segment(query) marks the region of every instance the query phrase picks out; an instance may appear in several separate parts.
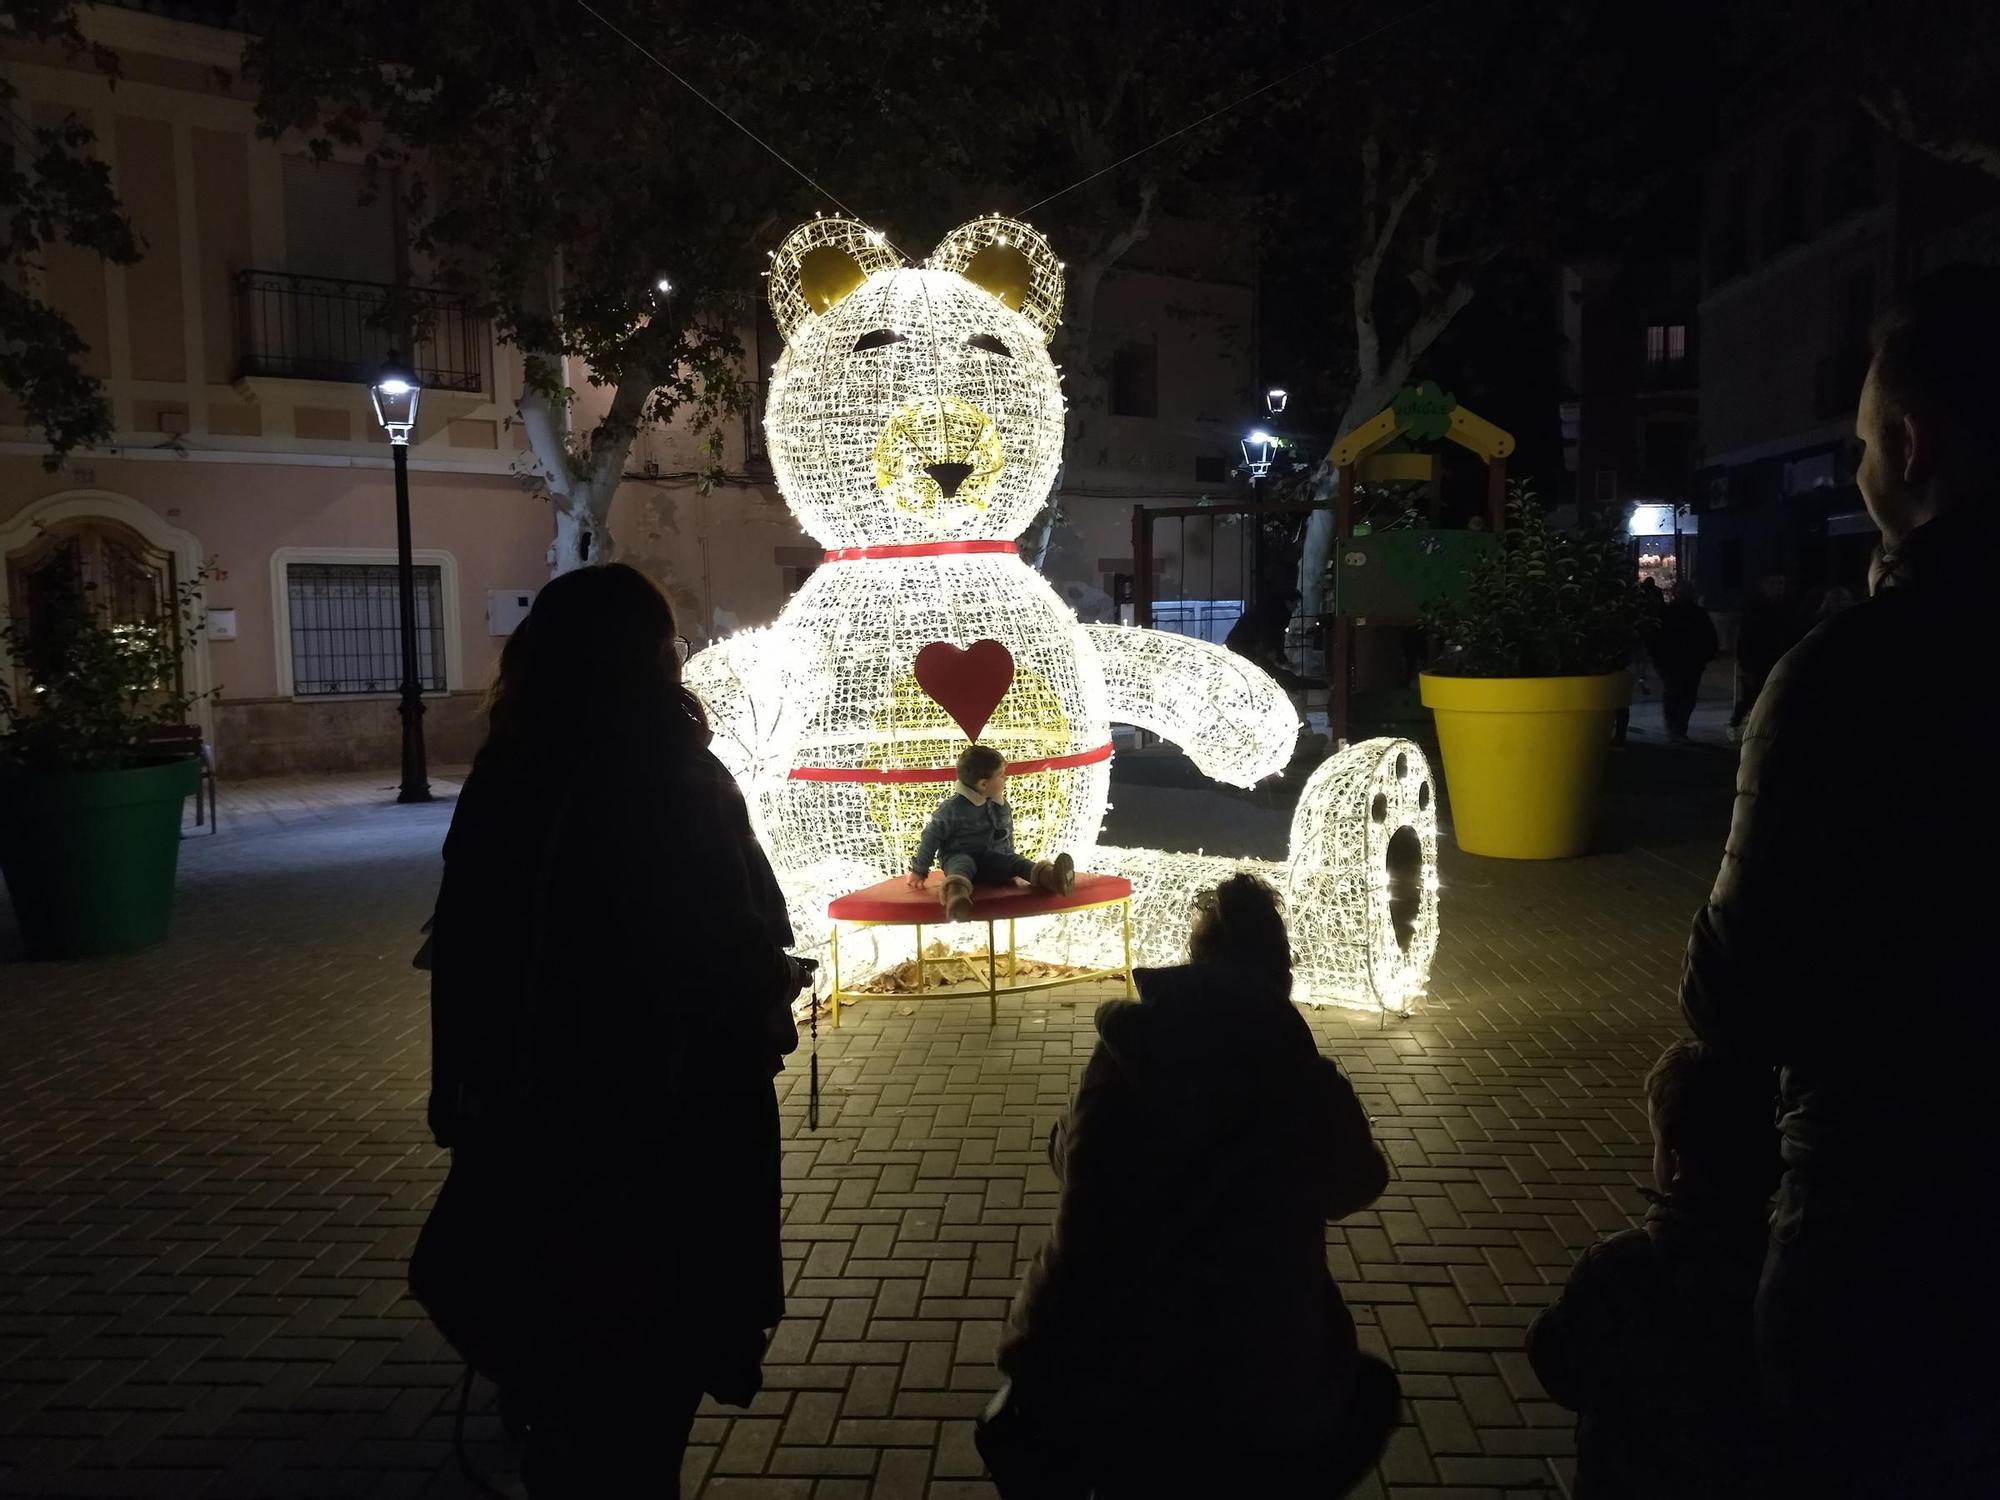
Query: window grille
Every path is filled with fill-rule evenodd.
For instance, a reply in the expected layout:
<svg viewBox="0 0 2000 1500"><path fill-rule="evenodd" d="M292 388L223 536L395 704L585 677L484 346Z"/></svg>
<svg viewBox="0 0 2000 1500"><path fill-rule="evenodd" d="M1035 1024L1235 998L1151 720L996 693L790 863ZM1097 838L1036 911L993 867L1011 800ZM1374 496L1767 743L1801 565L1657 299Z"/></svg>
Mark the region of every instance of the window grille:
<svg viewBox="0 0 2000 1500"><path fill-rule="evenodd" d="M286 569L294 695L386 694L400 689L401 669L397 568L392 564L341 564L291 563ZM417 660L421 689L432 692L445 690L445 643L441 568L434 564L414 567Z"/></svg>

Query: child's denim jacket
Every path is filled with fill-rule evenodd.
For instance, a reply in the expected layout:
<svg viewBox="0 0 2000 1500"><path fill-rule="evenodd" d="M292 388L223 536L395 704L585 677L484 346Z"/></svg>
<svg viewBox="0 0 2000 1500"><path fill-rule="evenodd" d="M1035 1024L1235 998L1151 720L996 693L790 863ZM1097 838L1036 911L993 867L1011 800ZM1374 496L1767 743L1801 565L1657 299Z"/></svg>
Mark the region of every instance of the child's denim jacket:
<svg viewBox="0 0 2000 1500"><path fill-rule="evenodd" d="M993 801L961 784L935 811L924 828L910 868L915 875L928 875L934 861L949 855L966 854L975 856L996 852L1013 853L1011 810L1006 803Z"/></svg>

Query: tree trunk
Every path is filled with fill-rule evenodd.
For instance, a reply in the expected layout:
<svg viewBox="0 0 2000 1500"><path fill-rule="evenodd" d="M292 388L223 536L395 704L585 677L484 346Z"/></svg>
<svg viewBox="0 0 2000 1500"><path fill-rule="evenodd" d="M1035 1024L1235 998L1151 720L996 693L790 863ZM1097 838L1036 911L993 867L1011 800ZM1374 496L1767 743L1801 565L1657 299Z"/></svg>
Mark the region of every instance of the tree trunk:
<svg viewBox="0 0 2000 1500"><path fill-rule="evenodd" d="M1326 595L1325 581L1335 541L1333 504L1339 479L1329 451L1312 475L1308 499L1319 508L1310 513L1303 542L1298 585L1303 598L1302 610L1308 617L1325 613ZM1382 409L1397 388L1378 379L1352 392L1336 430L1336 441Z"/></svg>
<svg viewBox="0 0 2000 1500"><path fill-rule="evenodd" d="M1389 361L1373 381L1357 386L1345 409L1336 436L1336 441L1383 409L1409 378L1416 362L1431 347L1472 297L1470 285L1461 281L1423 310ZM1326 569L1334 546L1334 510L1324 507L1310 514L1302 555L1299 584L1307 615L1324 613ZM1319 505L1330 505L1338 480L1329 455L1312 478L1312 500Z"/></svg>
<svg viewBox="0 0 2000 1500"><path fill-rule="evenodd" d="M555 514L555 535L549 552L553 574L560 574L582 566L602 565L615 560L619 550L610 526L610 514L638 428L638 418L656 383L641 374L622 380L603 419L590 434L587 455L579 462L566 429L566 411L541 390L525 389L516 404Z"/></svg>
<svg viewBox="0 0 2000 1500"><path fill-rule="evenodd" d="M619 550L609 524L609 516L613 494L580 493L573 491L567 498L555 501L555 535L550 554L552 573L558 575L585 566L602 565L616 560Z"/></svg>

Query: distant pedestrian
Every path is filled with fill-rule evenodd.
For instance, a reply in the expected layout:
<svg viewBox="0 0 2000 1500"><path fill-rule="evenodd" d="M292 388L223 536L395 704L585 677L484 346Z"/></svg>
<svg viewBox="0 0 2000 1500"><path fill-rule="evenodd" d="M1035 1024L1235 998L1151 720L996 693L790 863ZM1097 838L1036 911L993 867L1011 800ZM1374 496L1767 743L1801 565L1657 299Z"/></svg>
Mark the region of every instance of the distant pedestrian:
<svg viewBox="0 0 2000 1500"><path fill-rule="evenodd" d="M1268 669L1285 669L1286 633L1303 597L1296 588L1284 588L1267 593L1252 603L1231 627L1224 639L1225 648Z"/></svg>
<svg viewBox="0 0 2000 1500"><path fill-rule="evenodd" d="M1634 670L1636 691L1643 694L1649 690L1646 674L1650 646L1665 606L1665 598L1655 578L1649 574L1641 579L1638 592L1639 608L1636 630L1638 642L1633 652L1631 664ZM1629 734L1630 706L1629 701L1618 709L1615 717L1613 746L1624 746Z"/></svg>
<svg viewBox="0 0 2000 1500"><path fill-rule="evenodd" d="M504 651L489 732L455 809L434 925L430 1124L452 1165L411 1260L411 1290L470 1364L499 1384L502 1411L527 1433L521 1472L531 1496L673 1495L695 1408L704 1393L740 1407L758 1392L763 1345L784 1310L779 1237L780 1141L773 1078L798 1040L789 1005L808 974L786 951L792 937L781 896L732 779L710 752L702 708L679 681L680 646L668 602L641 573L614 565L570 572L547 584Z"/></svg>
<svg viewBox="0 0 2000 1500"><path fill-rule="evenodd" d="M1600 1240L1578 1260L1560 1297L1537 1317L1527 1333L1527 1355L1549 1396L1578 1414L1575 1500L1760 1500L1770 1495L1769 1436L1761 1402L1754 1347L1754 1305L1765 1253L1769 1199L1780 1172L1769 1074L1727 1062L1697 1041L1680 1041L1658 1058L1644 1083L1654 1147L1652 1204L1642 1224Z"/></svg>
<svg viewBox="0 0 2000 1500"><path fill-rule="evenodd" d="M1688 585L1680 584L1660 610L1650 641L1650 656L1661 681L1665 729L1670 743L1687 744L1689 726L1705 670L1720 648L1713 622Z"/></svg>
<svg viewBox="0 0 2000 1500"><path fill-rule="evenodd" d="M1745 728L1733 825L1711 897L1694 923L1680 998L1694 1032L1722 1054L1778 1070L1784 1174L1758 1304L1759 1358L1789 1452L1781 1496L1993 1496L2000 1467L2000 1307L1988 1288L2000 1225L1986 1069L2000 1050L1991 948L1993 855L2000 829L1978 780L2000 737L1991 673L2000 645L1991 578L2000 535L2000 502L1991 449L2000 396L2000 269L1955 268L1922 279L1884 313L1857 416L1859 490L1883 538L1872 597L1822 623L1774 669Z"/></svg>
<svg viewBox="0 0 2000 1500"><path fill-rule="evenodd" d="M1733 737L1738 737L1774 666L1802 636L1805 624L1798 616L1788 580L1781 574L1764 576L1742 609L1736 643L1735 693L1729 725Z"/></svg>
<svg viewBox="0 0 2000 1500"><path fill-rule="evenodd" d="M1398 1383L1386 1365L1358 1351L1353 1323L1327 1268L1324 1225L1368 1206L1384 1188L1389 1171L1354 1092L1291 1003L1291 951L1276 892L1253 876L1235 875L1200 900L1186 966L1138 972L1139 1001L1109 1001L1097 1011L1098 1042L1069 1113L1052 1131L1049 1156L1063 1187L1055 1225L1016 1300L998 1362L1011 1382L980 1427L980 1447L1006 1500L1243 1495L1333 1500L1377 1462L1398 1412Z"/></svg>

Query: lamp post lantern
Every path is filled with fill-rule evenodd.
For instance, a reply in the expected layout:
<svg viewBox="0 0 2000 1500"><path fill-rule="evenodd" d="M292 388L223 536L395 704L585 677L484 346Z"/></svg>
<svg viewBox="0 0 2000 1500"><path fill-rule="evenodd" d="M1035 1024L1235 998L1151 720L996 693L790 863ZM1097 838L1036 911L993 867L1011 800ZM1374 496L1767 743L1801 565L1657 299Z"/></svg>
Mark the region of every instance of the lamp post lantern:
<svg viewBox="0 0 2000 1500"><path fill-rule="evenodd" d="M422 723L425 710L417 658L415 589L407 463L408 444L416 422L421 389L416 375L392 349L370 387L374 411L391 444L394 470L398 556L399 635L401 651L400 714L401 718L402 774L398 803L415 803L431 801Z"/></svg>

